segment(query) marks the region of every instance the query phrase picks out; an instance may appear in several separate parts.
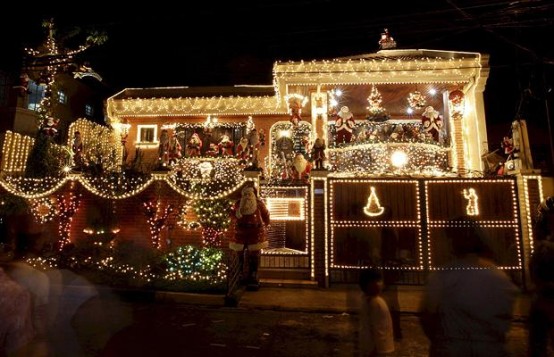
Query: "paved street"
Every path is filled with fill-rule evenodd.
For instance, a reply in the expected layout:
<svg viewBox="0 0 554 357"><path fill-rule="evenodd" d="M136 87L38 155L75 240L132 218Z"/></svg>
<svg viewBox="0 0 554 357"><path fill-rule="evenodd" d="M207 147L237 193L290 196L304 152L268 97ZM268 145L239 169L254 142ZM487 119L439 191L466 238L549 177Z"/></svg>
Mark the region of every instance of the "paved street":
<svg viewBox="0 0 554 357"><path fill-rule="evenodd" d="M94 299L83 305L74 321L74 325L77 329L77 337L85 356L269 356L305 357L314 356L356 356L357 336L357 315L345 313L338 314L265 310L191 305L109 301L104 299ZM398 356L426 356L427 342L418 324L416 315L403 313L401 320L404 338L397 342ZM524 355L526 330L521 322L515 322L508 342L514 357ZM128 324L116 333L116 327Z"/></svg>
<svg viewBox="0 0 554 357"><path fill-rule="evenodd" d="M116 291L84 284L68 286L58 301L51 300L49 324L46 336L36 341L20 356L31 357L69 356L73 357L176 356L279 356L288 357L357 356L358 337L357 332L358 321L357 310L359 292L353 287L317 289L264 288L257 292L248 292L243 295L237 307L225 307L222 295L191 294L137 291ZM423 334L413 309L418 299L417 290L403 290L398 296L402 310L401 321L403 339L396 342L398 357L422 357L427 355L428 342ZM508 342L513 357L525 356L526 330L521 316L513 323Z"/></svg>

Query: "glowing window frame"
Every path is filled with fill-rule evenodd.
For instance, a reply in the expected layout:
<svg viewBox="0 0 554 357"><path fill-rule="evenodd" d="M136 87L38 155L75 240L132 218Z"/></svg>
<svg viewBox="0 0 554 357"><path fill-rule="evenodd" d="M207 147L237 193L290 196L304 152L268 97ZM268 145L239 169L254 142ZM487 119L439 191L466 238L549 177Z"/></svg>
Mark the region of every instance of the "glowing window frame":
<svg viewBox="0 0 554 357"><path fill-rule="evenodd" d="M303 197L292 198L294 197L266 197L266 204L270 212L272 220L285 221L305 221L305 208L306 203ZM278 212L286 208L288 213L288 202L296 202L299 207L299 216L280 215ZM281 209L277 208L277 206L281 206Z"/></svg>
<svg viewBox="0 0 554 357"><path fill-rule="evenodd" d="M136 143L137 145L148 146L152 145L153 146L157 146L158 144L158 129L157 125L153 124L149 124L147 125L137 125L137 132ZM142 131L147 129L153 129L153 141L141 141L141 135Z"/></svg>

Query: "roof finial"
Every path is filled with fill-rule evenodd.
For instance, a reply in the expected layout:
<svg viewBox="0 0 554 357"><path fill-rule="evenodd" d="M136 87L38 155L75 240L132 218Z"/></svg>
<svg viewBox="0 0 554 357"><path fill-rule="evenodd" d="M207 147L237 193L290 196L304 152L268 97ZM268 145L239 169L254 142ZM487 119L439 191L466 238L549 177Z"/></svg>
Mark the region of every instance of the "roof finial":
<svg viewBox="0 0 554 357"><path fill-rule="evenodd" d="M396 43L392 36L390 34L388 30L388 28L385 28L383 33L381 33L381 36L379 42L379 46L381 50L386 49L392 49L396 48Z"/></svg>

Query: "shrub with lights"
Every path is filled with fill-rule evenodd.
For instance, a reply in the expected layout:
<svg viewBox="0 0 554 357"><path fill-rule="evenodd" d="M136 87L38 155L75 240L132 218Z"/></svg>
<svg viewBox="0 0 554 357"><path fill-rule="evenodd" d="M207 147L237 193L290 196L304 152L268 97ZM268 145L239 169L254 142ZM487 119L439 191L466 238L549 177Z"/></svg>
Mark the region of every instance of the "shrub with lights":
<svg viewBox="0 0 554 357"><path fill-rule="evenodd" d="M228 199L219 199L217 200L198 200L194 202L193 207L198 220L202 227L203 246L208 247L222 247L222 238L225 232L231 223L229 215L233 202Z"/></svg>

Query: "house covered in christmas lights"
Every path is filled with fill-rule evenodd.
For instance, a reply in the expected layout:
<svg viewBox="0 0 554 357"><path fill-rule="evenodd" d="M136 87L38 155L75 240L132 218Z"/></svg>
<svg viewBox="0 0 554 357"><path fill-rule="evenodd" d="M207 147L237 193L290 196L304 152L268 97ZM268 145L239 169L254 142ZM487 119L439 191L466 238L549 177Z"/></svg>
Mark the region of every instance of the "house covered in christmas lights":
<svg viewBox="0 0 554 357"><path fill-rule="evenodd" d="M66 223L47 223L59 228L65 243L76 242L98 232L95 224L111 231L116 241L131 241L163 251L186 245L226 247L233 228L210 225L230 208L223 201L234 198L247 181L255 181L271 212L270 246L263 251L262 276L269 278L296 278L324 286L338 282L351 282L360 268L374 265L400 272L399 282L422 283L424 274L449 260L450 248L442 233L445 226L470 224L454 217L471 216L481 224L500 267L523 283L527 259L533 248L532 216L543 195L540 175L533 168L528 149L520 144L527 135L524 121L514 121L512 142L518 153L500 162L490 163L483 97L489 70L487 54L429 50L400 50L381 44L382 51L337 59L274 63L272 85L194 88L127 88L106 100L110 128L96 126L82 119L70 127L70 139L78 131L84 143L78 168L73 160L58 178L30 181L17 175L24 171L26 148L33 144L12 133L4 143L1 186L11 193L37 203L37 217L45 217L55 211L54 207L80 200L79 209L65 209L72 214L57 218ZM109 206L108 219L100 214Z"/></svg>

